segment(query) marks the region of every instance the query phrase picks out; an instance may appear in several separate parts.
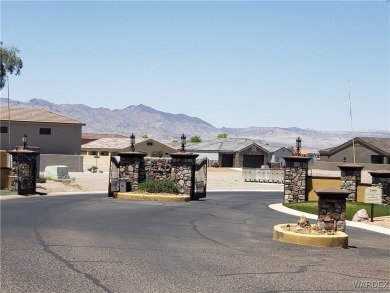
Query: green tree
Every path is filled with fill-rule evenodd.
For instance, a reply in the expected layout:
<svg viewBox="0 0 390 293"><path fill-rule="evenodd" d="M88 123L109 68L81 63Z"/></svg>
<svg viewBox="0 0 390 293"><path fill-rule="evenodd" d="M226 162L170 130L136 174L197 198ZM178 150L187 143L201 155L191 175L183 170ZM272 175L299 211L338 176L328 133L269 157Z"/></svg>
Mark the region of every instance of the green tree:
<svg viewBox="0 0 390 293"><path fill-rule="evenodd" d="M18 57L19 50L17 48L13 47L5 47L1 41L0 43L0 91L5 86L7 74L11 74L15 73L15 75L19 75L21 70L23 66L23 63L20 57Z"/></svg>
<svg viewBox="0 0 390 293"><path fill-rule="evenodd" d="M196 136L192 136L190 139L190 142L193 143L197 143L202 142L202 140L200 136L198 135L194 135Z"/></svg>
<svg viewBox="0 0 390 293"><path fill-rule="evenodd" d="M142 137L142 138L147 139L149 138L145 133Z"/></svg>
<svg viewBox="0 0 390 293"><path fill-rule="evenodd" d="M221 133L217 135L217 138L227 138L228 136L229 135L225 133Z"/></svg>

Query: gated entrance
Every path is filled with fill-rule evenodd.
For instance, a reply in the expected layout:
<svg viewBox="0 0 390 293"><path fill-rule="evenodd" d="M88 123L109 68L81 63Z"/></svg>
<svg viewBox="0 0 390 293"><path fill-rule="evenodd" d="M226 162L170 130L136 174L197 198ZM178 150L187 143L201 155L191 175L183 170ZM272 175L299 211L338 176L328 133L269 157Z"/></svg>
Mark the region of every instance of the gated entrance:
<svg viewBox="0 0 390 293"><path fill-rule="evenodd" d="M108 193L108 197L113 197L115 192L119 192L119 162L115 156L111 156L110 159L109 179Z"/></svg>
<svg viewBox="0 0 390 293"><path fill-rule="evenodd" d="M207 177L207 165L208 159L206 158L202 158L204 159L197 159L195 164L193 168L192 185L193 189L192 190L191 199L194 200L199 200L200 198L204 198L206 197Z"/></svg>

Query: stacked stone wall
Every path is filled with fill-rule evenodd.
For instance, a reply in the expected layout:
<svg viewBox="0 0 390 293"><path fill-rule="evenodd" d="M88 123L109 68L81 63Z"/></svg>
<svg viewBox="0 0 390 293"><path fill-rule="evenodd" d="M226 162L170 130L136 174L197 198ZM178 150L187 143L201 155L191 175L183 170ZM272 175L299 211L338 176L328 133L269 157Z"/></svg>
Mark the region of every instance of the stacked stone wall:
<svg viewBox="0 0 390 293"><path fill-rule="evenodd" d="M295 168L293 167L286 167L285 171L284 182L284 193L285 197L284 201L285 203L298 202L302 202L306 201L306 187L307 169L300 167Z"/></svg>
<svg viewBox="0 0 390 293"><path fill-rule="evenodd" d="M171 171L171 177L174 182L178 185L180 189L180 193L183 194L190 195L191 193L192 183L191 185L192 172L193 166L195 162L195 159L189 158L172 158L171 161L172 168Z"/></svg>
<svg viewBox="0 0 390 293"><path fill-rule="evenodd" d="M344 190L347 190L351 192L347 199L347 200L351 201L355 201L356 197L357 190L357 186L359 182L356 176L341 176L340 183L340 188Z"/></svg>
<svg viewBox="0 0 390 293"><path fill-rule="evenodd" d="M145 162L143 157L121 157L119 164L119 178L122 179L127 179L131 184L133 188L137 187L140 182L144 181L146 177L145 168Z"/></svg>
<svg viewBox="0 0 390 293"><path fill-rule="evenodd" d="M127 179L131 184L132 188L136 188L140 182L149 179L161 180L165 179L174 181L178 186L181 194L191 195L192 170L195 160L190 158L161 158L145 157L147 158L139 157L125 157L121 157L119 171L119 179Z"/></svg>
<svg viewBox="0 0 390 293"><path fill-rule="evenodd" d="M335 231L340 231L344 232L346 229L346 198L332 199L326 198L319 198L318 203L318 226L320 230Z"/></svg>

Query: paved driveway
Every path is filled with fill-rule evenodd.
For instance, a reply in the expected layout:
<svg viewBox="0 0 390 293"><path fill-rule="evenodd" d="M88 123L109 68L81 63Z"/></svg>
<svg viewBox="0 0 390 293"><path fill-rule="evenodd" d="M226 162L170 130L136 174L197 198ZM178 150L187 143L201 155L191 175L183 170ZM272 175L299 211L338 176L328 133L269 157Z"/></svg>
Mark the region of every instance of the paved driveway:
<svg viewBox="0 0 390 293"><path fill-rule="evenodd" d="M103 195L74 195L40 198L26 198L1 202L1 253L2 267L1 278L2 292L368 292L389 291L390 259L390 236L353 228L348 229L350 249L317 248L281 243L272 240L272 227L278 223L296 222L297 218L269 209L268 204L280 202L283 195L279 192L213 192L205 200L186 203L171 203L139 202L110 199Z"/></svg>

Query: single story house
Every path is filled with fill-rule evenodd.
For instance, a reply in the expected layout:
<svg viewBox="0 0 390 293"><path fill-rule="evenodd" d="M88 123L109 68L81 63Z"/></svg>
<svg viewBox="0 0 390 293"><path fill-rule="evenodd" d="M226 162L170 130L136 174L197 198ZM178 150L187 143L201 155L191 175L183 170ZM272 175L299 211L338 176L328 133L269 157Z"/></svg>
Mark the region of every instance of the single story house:
<svg viewBox="0 0 390 293"><path fill-rule="evenodd" d="M92 133L82 133L82 141L81 143L82 145L99 139L104 138L126 138L129 136L126 136L118 134L110 134Z"/></svg>
<svg viewBox="0 0 390 293"><path fill-rule="evenodd" d="M53 112L42 109L28 108L16 108L0 107L0 122L1 126L0 131L1 150L11 150L18 146L23 146L22 138L24 134L27 135L27 146L44 154L80 155L81 151L81 141L82 127L86 124L76 120Z"/></svg>
<svg viewBox="0 0 390 293"><path fill-rule="evenodd" d="M355 157L355 162L358 163L389 164L390 162L390 138L368 137L356 137L340 145L333 148L324 149L319 151L320 155L320 161L331 162L345 162L349 163L354 162L354 155Z"/></svg>
<svg viewBox="0 0 390 293"><path fill-rule="evenodd" d="M220 167L239 167L260 168L264 165L268 165L271 161L272 156L271 151L271 147L263 142L244 138L218 138L198 143L190 143L186 145L186 151L208 157L208 159L212 161L214 160L218 161Z"/></svg>
<svg viewBox="0 0 390 293"><path fill-rule="evenodd" d="M130 151L131 143L129 137L117 137L109 138L101 138L85 144L81 146L82 155L107 156L117 153ZM134 146L136 151L143 152L147 154L147 156L154 156L169 157L169 154L177 152L177 150L171 147L150 138L141 138L135 140Z"/></svg>

